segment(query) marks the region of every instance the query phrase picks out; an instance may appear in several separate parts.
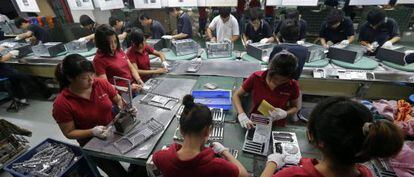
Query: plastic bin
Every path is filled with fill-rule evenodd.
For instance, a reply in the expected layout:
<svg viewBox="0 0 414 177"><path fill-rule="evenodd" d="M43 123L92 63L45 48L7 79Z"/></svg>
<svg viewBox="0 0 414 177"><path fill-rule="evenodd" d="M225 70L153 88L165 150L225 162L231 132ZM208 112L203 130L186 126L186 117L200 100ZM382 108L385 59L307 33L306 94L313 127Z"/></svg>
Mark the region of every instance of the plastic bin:
<svg viewBox="0 0 414 177"><path fill-rule="evenodd" d="M92 171L85 158L82 154L80 147L79 147L65 143L49 138L48 138L27 152L23 154L14 160L5 165L4 170L8 172L15 177L24 177L25 175L19 173L12 169L12 164L17 163L19 163L25 161L29 159L35 154L37 153L37 149L42 145L48 142L51 143L63 144L72 150L76 157L79 157L77 161L72 162L72 164L68 166L68 168L62 172L59 176L60 177L73 177L77 176L84 177L95 177L92 172Z"/></svg>
<svg viewBox="0 0 414 177"><path fill-rule="evenodd" d="M226 111L231 109L232 107L232 99L231 101L232 94L231 90L218 90L214 91L206 90L194 90L196 91L192 91L192 95L194 98L194 102L203 104L211 108L221 108Z"/></svg>

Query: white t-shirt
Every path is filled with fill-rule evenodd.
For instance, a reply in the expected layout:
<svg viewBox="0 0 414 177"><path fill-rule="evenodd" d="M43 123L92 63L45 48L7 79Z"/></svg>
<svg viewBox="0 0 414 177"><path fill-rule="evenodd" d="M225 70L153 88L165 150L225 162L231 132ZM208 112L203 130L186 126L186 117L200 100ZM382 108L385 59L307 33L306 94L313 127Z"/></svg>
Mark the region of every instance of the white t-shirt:
<svg viewBox="0 0 414 177"><path fill-rule="evenodd" d="M209 28L216 31L216 37L217 41L223 41L224 39L228 39L230 40L233 35L239 35L239 26L236 18L232 15L230 15L230 19L226 22L224 23L220 16L220 14L213 19L209 25Z"/></svg>

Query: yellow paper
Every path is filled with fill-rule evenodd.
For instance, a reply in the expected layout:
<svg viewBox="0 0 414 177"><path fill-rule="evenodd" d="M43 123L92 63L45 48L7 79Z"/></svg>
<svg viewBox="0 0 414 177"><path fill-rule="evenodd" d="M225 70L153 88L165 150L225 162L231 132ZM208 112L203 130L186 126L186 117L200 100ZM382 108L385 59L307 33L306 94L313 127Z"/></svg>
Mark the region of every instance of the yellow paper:
<svg viewBox="0 0 414 177"><path fill-rule="evenodd" d="M270 116L269 112L275 110L275 107L274 107L269 103L265 100L262 100L261 104L259 105L258 110L263 116Z"/></svg>

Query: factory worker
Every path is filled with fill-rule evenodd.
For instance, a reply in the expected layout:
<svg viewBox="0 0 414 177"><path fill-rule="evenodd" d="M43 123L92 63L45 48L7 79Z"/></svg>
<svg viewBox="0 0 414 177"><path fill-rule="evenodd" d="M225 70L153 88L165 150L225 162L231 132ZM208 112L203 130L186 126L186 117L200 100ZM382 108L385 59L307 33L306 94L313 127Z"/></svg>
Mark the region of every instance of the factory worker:
<svg viewBox="0 0 414 177"><path fill-rule="evenodd" d="M170 36L172 35L165 35L161 38L168 39L185 39L192 38L192 21L190 16L185 12L178 7L170 7L172 8L167 8L168 14L172 16L173 17L178 18L177 21L177 34Z"/></svg>
<svg viewBox="0 0 414 177"><path fill-rule="evenodd" d="M340 44L344 46L347 46L353 42L355 38L355 31L354 29L352 20L348 17L344 17L344 14L342 10L336 9L332 9L326 18L326 21L323 22L319 33L320 40L323 47L327 48L331 45L336 44Z"/></svg>
<svg viewBox="0 0 414 177"><path fill-rule="evenodd" d="M94 40L96 29L99 25L94 21L87 15L81 15L79 21L81 25L81 27L87 29L89 34L86 36L78 39L78 41L82 42L87 41Z"/></svg>
<svg viewBox="0 0 414 177"><path fill-rule="evenodd" d="M127 37L128 33L130 33L132 28L131 24L127 22L123 21L123 20L116 16L111 16L109 19L109 25L113 27L115 31L118 35L118 37L120 41L124 41Z"/></svg>
<svg viewBox="0 0 414 177"><path fill-rule="evenodd" d="M281 42L285 42L279 36L281 28L282 25L285 20L291 20L296 21L299 27L299 33L298 33L300 42L301 41L305 41L306 35L307 26L307 22L305 20L301 19L301 15L299 13L296 9L288 9L283 13L285 13L284 16L285 18L277 23L275 26L274 31L274 36L276 36L276 41Z"/></svg>
<svg viewBox="0 0 414 177"><path fill-rule="evenodd" d="M114 76L116 76L128 79L131 81L131 86L133 91L136 92L142 88L143 82L140 77L137 71L121 48L120 47L119 41L115 31L108 25L101 25L97 27L95 35L95 42L98 49L94 58L93 63L97 76L101 78L106 79L112 84L114 84ZM120 81L116 84L120 86L126 87L129 85L124 81Z"/></svg>
<svg viewBox="0 0 414 177"><path fill-rule="evenodd" d="M248 129L249 129L255 126L248 116L252 113L260 114L258 108L262 101L264 100L274 107L274 110L269 111L270 116L276 126L285 126L287 121L286 120L287 116L292 116L296 114L299 108L299 95L300 97L299 85L297 81L293 79L297 66L297 59L291 52L284 51L280 52L271 59L267 70L254 72L242 85L234 94L232 98L234 107L236 108L238 115L238 120L241 126ZM247 113L242 106L241 97L248 93L252 94L252 106Z"/></svg>
<svg viewBox="0 0 414 177"><path fill-rule="evenodd" d="M48 32L43 28L35 24L30 24L28 20L24 19L19 17L20 18L15 19L15 26L18 28L25 30L26 32L23 33L16 36L16 40L26 39L26 40L31 42L31 44L35 45L39 43L39 42L44 43L51 42L51 38Z"/></svg>
<svg viewBox="0 0 414 177"><path fill-rule="evenodd" d="M254 8L250 9L250 20L245 29L242 40L243 40L243 44L248 45L246 44L259 42L264 43L271 43L275 40L272 36L272 30L269 24L264 20L263 19L263 14L259 12L259 8Z"/></svg>
<svg viewBox="0 0 414 177"><path fill-rule="evenodd" d="M372 122L373 118L371 112L363 105L347 98L341 97L333 97L325 100L318 104L312 111L308 124L308 139L316 148L320 150L323 156L322 159L302 158L297 166L283 168L286 163L291 163L288 156L277 153L269 155L267 163L261 177L329 177L333 176L360 177L370 177L375 176L369 167L362 164L373 159L384 158L388 158L397 155L402 148L404 141L404 136L401 130L391 122L383 121Z"/></svg>
<svg viewBox="0 0 414 177"><path fill-rule="evenodd" d="M166 149L154 153L153 157L153 161L155 165L160 171L164 177L174 177L178 176L183 177L236 177L248 177L248 173L241 163L230 153L228 148L217 142L213 142L211 147L206 147L207 140L212 129L213 120L211 110L206 106L198 103L194 103L194 98L190 95L186 95L183 100L184 109L179 121L180 131L184 138L184 142L180 144L175 143L171 145ZM222 158L216 157L221 156Z"/></svg>
<svg viewBox="0 0 414 177"><path fill-rule="evenodd" d="M145 82L149 79L150 79L153 74L163 74L168 72L167 67L170 65L166 62L165 55L161 52L157 51L152 47L146 44L144 39L144 35L142 34L141 30L134 30L131 32L131 36L132 46L128 49L127 53L126 53L130 61L135 68L138 72L141 77L141 79ZM153 70L151 70L150 63L149 54L152 54L160 58L161 61L163 66L160 68Z"/></svg>
<svg viewBox="0 0 414 177"><path fill-rule="evenodd" d="M233 43L239 39L240 32L239 31L239 26L236 18L232 15L231 14L231 8L229 7L223 7L219 8L219 15L214 18L209 25L207 29L207 36L210 40L212 42L219 42L227 40L229 40ZM214 35L213 33L214 30Z"/></svg>
<svg viewBox="0 0 414 177"><path fill-rule="evenodd" d="M140 16L139 20L142 26L148 26L150 27L151 35L151 39L162 39L160 38L166 34L166 33L164 28L160 22L154 19L153 19L146 14L144 14Z"/></svg>

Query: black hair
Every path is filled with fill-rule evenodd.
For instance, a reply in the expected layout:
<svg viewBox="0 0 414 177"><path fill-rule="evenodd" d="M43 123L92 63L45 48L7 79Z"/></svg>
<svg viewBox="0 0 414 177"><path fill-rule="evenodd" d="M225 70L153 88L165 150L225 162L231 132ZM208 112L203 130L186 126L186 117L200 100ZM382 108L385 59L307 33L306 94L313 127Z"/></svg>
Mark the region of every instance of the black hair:
<svg viewBox="0 0 414 177"><path fill-rule="evenodd" d="M384 10L383 10L379 8L375 8L371 10L367 15L367 20L369 24L373 25L377 25L384 22L386 17Z"/></svg>
<svg viewBox="0 0 414 177"><path fill-rule="evenodd" d="M282 21L282 22L279 33L280 33L281 38L287 42L291 42L296 43L296 41L300 40L300 29L298 21L291 19L286 19Z"/></svg>
<svg viewBox="0 0 414 177"><path fill-rule="evenodd" d="M194 99L192 95L185 95L182 102L184 106L184 108L179 121L180 126L180 130L181 130L183 134L200 134L204 128L209 127L211 126L213 122L212 119L212 115L210 109L206 106L202 104L198 103L194 103Z"/></svg>
<svg viewBox="0 0 414 177"><path fill-rule="evenodd" d="M115 16L111 16L108 21L109 21L109 25L113 27L114 26L115 26L117 22L122 21L119 17Z"/></svg>
<svg viewBox="0 0 414 177"><path fill-rule="evenodd" d="M136 45L137 46L138 46L143 43L145 38L144 39L144 35L142 31L143 30L137 29L133 29L130 35L130 37L132 44Z"/></svg>
<svg viewBox="0 0 414 177"><path fill-rule="evenodd" d="M97 48L105 54L111 54L112 52L111 48L110 47L110 42L108 41L108 37L114 35L116 38L117 43L117 47L116 50L119 51L120 49L120 45L119 41L118 36L114 30L109 25L103 24L97 27L95 34L95 43Z"/></svg>
<svg viewBox="0 0 414 177"><path fill-rule="evenodd" d="M79 21L82 26L86 26L95 24L95 22L87 15L81 15Z"/></svg>
<svg viewBox="0 0 414 177"><path fill-rule="evenodd" d="M296 9L286 9L285 14L285 19L289 19L299 21L299 17L300 15L298 10Z"/></svg>
<svg viewBox="0 0 414 177"><path fill-rule="evenodd" d="M318 104L312 111L308 124L308 129L311 141L315 145L321 150L323 154L331 160L337 165L352 165L356 163L362 163L374 158L383 158L390 157L397 154L403 146L404 138L402 131L391 122L379 121L372 123L373 119L372 113L363 105L346 97L331 97Z"/></svg>
<svg viewBox="0 0 414 177"><path fill-rule="evenodd" d="M170 7L166 9L167 14L168 13L172 13L172 12L181 10L181 8L179 7Z"/></svg>
<svg viewBox="0 0 414 177"><path fill-rule="evenodd" d="M250 11L250 21L260 20L263 19L263 13L258 9L260 8L254 7L256 8L251 8Z"/></svg>
<svg viewBox="0 0 414 177"><path fill-rule="evenodd" d="M94 73L95 71L92 62L89 61L84 57L78 54L70 54L63 59L62 62L57 65L55 71L55 77L59 84L59 91L61 91L65 88L67 88L70 84L69 78L74 78L86 72L90 72Z"/></svg>
<svg viewBox="0 0 414 177"><path fill-rule="evenodd" d="M147 15L149 14L145 14L145 13L141 15L140 16L139 18L140 20L153 19Z"/></svg>
<svg viewBox="0 0 414 177"><path fill-rule="evenodd" d="M332 9L328 14L326 18L326 21L329 26L332 26L338 23L342 22L342 21L344 17L344 12L342 10L336 9Z"/></svg>
<svg viewBox="0 0 414 177"><path fill-rule="evenodd" d="M28 23L29 21L23 18L19 17L14 20L15 25L17 28L21 28L21 25L24 23Z"/></svg>
<svg viewBox="0 0 414 177"><path fill-rule="evenodd" d="M293 78L296 72L298 61L297 57L295 56L291 53L285 50L282 50L282 51L276 54L270 61L268 67L268 71L267 76L272 77L277 75L285 77Z"/></svg>
<svg viewBox="0 0 414 177"><path fill-rule="evenodd" d="M219 13L220 17L225 18L229 17L231 12L231 8L229 7L222 7L220 8L219 9Z"/></svg>

